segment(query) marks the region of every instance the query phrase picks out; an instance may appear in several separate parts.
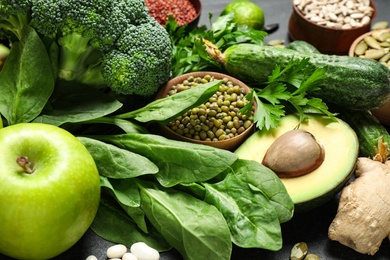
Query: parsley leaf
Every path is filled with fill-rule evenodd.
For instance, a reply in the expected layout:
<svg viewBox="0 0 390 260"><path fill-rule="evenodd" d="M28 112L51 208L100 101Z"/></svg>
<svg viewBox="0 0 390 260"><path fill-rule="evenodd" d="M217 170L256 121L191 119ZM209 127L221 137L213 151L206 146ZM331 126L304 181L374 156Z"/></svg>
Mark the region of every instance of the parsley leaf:
<svg viewBox="0 0 390 260"><path fill-rule="evenodd" d="M277 64L266 82L262 83L259 87L254 87L247 97L250 102L239 111L242 113L250 114L254 105L258 107L254 116L254 121L257 128L262 129L264 128L268 130L279 126L281 118L288 113L297 113L301 122L307 118L306 114L324 114L335 120L335 114L329 112L326 104L320 98L312 98L309 96L310 92L317 90L321 83L328 68L318 68L309 64L309 58L305 58L301 60L292 59L283 69Z"/></svg>
<svg viewBox="0 0 390 260"><path fill-rule="evenodd" d="M204 70L217 71L227 73L225 69L219 63L214 61L207 53L203 43L203 39L211 41L222 51L233 45L243 43L250 43L264 45L264 39L268 34L264 31L256 30L250 27L236 24L233 20L233 14L222 15L218 17L211 24L212 14L209 15L210 23L210 30L205 25L200 27L182 26L179 27L173 17L170 15L165 27L171 39L173 48L171 58L172 69L171 70L171 77L173 77L191 72Z"/></svg>

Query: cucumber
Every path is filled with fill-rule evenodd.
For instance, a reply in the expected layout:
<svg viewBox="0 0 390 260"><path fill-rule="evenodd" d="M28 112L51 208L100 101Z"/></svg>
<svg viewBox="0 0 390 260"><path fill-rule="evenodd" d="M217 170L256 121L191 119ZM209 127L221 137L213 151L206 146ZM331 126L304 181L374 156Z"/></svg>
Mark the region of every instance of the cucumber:
<svg viewBox="0 0 390 260"><path fill-rule="evenodd" d="M358 138L359 144L359 156L373 158L375 155L375 148L378 147L378 142L381 137L383 142L387 142L390 146L390 135L388 131L377 119L370 111L366 110L344 110L337 116L341 119L347 123L355 132Z"/></svg>
<svg viewBox="0 0 390 260"><path fill-rule="evenodd" d="M376 61L372 60L355 57L330 55L313 53L302 53L294 50L283 48L277 48L270 46L263 46L252 44L238 44L229 47L222 53L215 49L209 48L206 43L206 49L209 53L210 57L221 63L229 74L249 84L261 83L265 83L277 64L281 67L287 66L289 60L309 58L309 63L317 67L327 67L327 71L320 89L311 93L311 95L319 98L326 102L334 103L342 107L352 109L365 109L367 110L380 107L386 103L390 97L390 70L385 66Z"/></svg>
<svg viewBox="0 0 390 260"><path fill-rule="evenodd" d="M297 40L294 41L286 45L287 50L288 49L294 50L299 52L308 54L313 53L315 53L320 54L320 53L316 47L305 41Z"/></svg>

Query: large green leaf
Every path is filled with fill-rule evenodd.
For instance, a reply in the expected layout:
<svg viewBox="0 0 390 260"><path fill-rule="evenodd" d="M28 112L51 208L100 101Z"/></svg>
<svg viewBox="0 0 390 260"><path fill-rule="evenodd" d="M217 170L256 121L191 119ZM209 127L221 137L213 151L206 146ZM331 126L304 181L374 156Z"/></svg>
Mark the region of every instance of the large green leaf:
<svg viewBox="0 0 390 260"><path fill-rule="evenodd" d="M155 183L139 182L141 195L141 207L144 211L148 219L152 224L168 242L180 252L184 259L189 260L209 259L218 260L225 260L231 257L232 246L229 229L223 216L214 206L200 200L186 193L178 191L172 188L166 189L156 185Z"/></svg>
<svg viewBox="0 0 390 260"><path fill-rule="evenodd" d="M158 167L147 158L143 156L124 149L119 148L119 147L86 137L78 137L78 138L88 150L94 159L95 161L100 175L116 179L132 178L148 174L156 174L158 171Z"/></svg>
<svg viewBox="0 0 390 260"><path fill-rule="evenodd" d="M25 122L30 122L38 116L46 104L53 91L55 83L51 62L45 47L35 30L28 26L24 26L22 33L23 37L20 42L13 42L9 55L0 74L0 112L7 121L9 125Z"/></svg>
<svg viewBox="0 0 390 260"><path fill-rule="evenodd" d="M209 146L171 140L161 136L149 134L139 134L134 133L130 134L97 136L92 137L113 144L121 148L126 149L138 154L145 156L158 166L159 171L155 176L161 184L166 187L170 187L180 183L185 183L200 182L209 180L228 168L234 161L238 159L237 155L231 152Z"/></svg>
<svg viewBox="0 0 390 260"><path fill-rule="evenodd" d="M148 234L140 230L135 223L117 203L111 198L106 196L102 196L98 211L92 224L91 228L96 234L109 241L126 245L127 247L131 247L132 244L138 242L144 242L153 248L159 251L166 251L172 248L152 225L149 228Z"/></svg>
<svg viewBox="0 0 390 260"><path fill-rule="evenodd" d="M45 108L41 115L34 121L37 122L50 124L59 126L65 123L74 123L86 121L99 118L111 114L123 106L118 100L96 89L84 86L72 85L68 85L64 86L57 86L49 103Z"/></svg>
<svg viewBox="0 0 390 260"><path fill-rule="evenodd" d="M226 219L232 235L232 241L237 245L244 248L262 248L270 250L279 250L282 246L282 240L281 229L277 214L275 209L266 196L258 189L252 189L250 185L241 181L233 173L227 175L224 180L215 184L203 183L207 190L205 201L216 206Z"/></svg>

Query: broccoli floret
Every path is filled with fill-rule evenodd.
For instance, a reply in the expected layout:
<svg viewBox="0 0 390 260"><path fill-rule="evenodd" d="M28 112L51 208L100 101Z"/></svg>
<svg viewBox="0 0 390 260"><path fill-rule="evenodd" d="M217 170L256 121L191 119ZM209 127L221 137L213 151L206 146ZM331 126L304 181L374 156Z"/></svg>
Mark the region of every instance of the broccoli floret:
<svg viewBox="0 0 390 260"><path fill-rule="evenodd" d="M18 40L19 42L22 38L22 30L23 26L28 25L30 21L31 0L0 0L0 39L13 41Z"/></svg>
<svg viewBox="0 0 390 260"><path fill-rule="evenodd" d="M158 24L158 22L151 17L145 23L138 25L129 25L122 35L115 44L116 50L105 55L102 64L102 71L103 77L108 85L116 92L126 94L137 94L147 96L151 95L156 92L158 87L169 79L170 75L170 66L171 44L169 38L164 28Z"/></svg>
<svg viewBox="0 0 390 260"><path fill-rule="evenodd" d="M107 86L120 94L129 94L150 95L157 91L159 86L169 79L171 47L171 43L166 30L150 17L145 2L141 0L113 0L109 1L93 0L89 1L81 0L32 0L31 14L31 25L40 34L57 42L59 47L58 79L96 86Z"/></svg>

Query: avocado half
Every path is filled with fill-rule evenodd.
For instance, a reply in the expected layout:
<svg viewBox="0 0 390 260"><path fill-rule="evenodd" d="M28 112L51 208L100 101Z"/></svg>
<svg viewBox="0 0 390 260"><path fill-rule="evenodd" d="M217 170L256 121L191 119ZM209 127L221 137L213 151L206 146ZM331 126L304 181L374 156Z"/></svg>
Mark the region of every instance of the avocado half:
<svg viewBox="0 0 390 260"><path fill-rule="evenodd" d="M287 115L281 119L281 123L276 129L268 130L258 130L245 141L235 152L242 159L254 160L261 163L267 150L277 138L288 131L298 128L309 132L314 136L318 143L322 145L325 151L325 157L323 163L315 170L305 175L291 178L280 178L285 186L287 191L295 205L295 212L301 212L306 211L314 208L328 201L338 193L345 185L351 177L354 171L356 162L358 157L359 147L357 136L351 127L346 123L336 117L337 122L331 120L327 117L319 115L310 115L307 120L299 124L299 118L295 115Z"/></svg>

